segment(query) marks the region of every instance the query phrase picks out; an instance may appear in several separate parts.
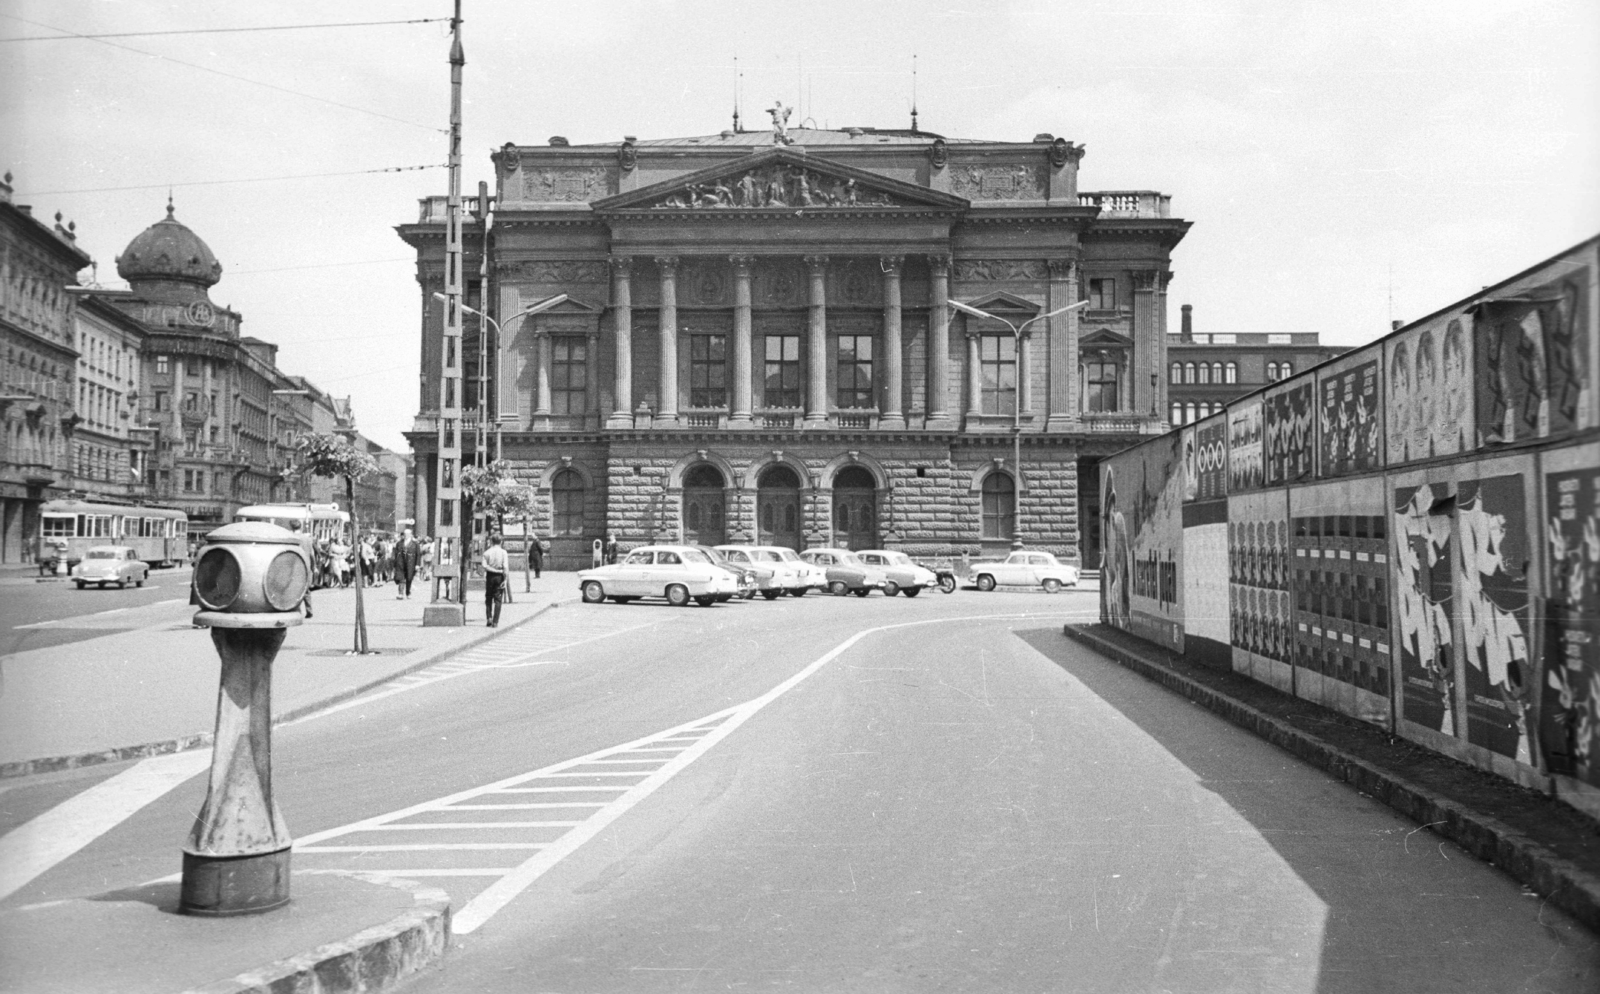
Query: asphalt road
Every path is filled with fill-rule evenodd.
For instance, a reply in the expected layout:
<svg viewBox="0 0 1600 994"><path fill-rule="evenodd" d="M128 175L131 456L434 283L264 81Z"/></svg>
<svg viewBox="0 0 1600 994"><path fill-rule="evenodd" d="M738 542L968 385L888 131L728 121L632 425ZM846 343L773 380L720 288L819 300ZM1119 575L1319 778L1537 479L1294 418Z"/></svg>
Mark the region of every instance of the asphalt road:
<svg viewBox="0 0 1600 994"><path fill-rule="evenodd" d="M9 574L0 589L0 656L102 636L116 619L106 617L107 613L142 607L177 598L187 602L191 570L187 568L151 570L144 587L98 589L92 586L79 591L71 581L34 582L25 575Z"/></svg>
<svg viewBox="0 0 1600 994"><path fill-rule="evenodd" d="M682 609L643 604L566 607L513 634L524 640L461 663L453 677L367 700L274 732L276 789L296 842L295 868L354 867L425 879L451 893L459 935L445 967L408 985L407 992L670 991L782 987L810 991L1593 991L1600 988L1597 940L1496 871L1323 774L1064 639L1061 621L1094 613L1093 594L962 593L947 597L785 600ZM205 783L196 775L1 902L1 908L128 887L171 873ZM8 821L48 807L114 774L115 767L36 778L0 793Z"/></svg>

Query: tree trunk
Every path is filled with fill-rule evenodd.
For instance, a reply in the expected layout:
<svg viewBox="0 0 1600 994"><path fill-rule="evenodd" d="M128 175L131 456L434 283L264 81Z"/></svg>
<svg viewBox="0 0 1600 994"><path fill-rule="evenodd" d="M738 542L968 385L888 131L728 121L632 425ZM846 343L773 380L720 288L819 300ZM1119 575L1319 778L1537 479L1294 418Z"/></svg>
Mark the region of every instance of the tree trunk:
<svg viewBox="0 0 1600 994"><path fill-rule="evenodd" d="M350 504L351 524L352 529L351 542L352 555L354 559L356 582L354 652L358 654L368 654L369 645L364 612L363 586L364 580L364 561L361 554L359 519L354 494L354 484L353 477L347 475L347 496Z"/></svg>

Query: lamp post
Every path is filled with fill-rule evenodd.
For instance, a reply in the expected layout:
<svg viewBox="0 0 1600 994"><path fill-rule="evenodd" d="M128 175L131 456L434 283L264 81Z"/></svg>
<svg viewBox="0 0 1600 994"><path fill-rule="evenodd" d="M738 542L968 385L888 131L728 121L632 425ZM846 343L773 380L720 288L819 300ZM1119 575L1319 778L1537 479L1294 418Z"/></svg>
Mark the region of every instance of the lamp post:
<svg viewBox="0 0 1600 994"><path fill-rule="evenodd" d="M947 300L948 307L968 315L1001 322L1012 331L1015 343L1014 361L1020 362L1023 332L1036 322L1089 306L1089 300L1083 300L1046 313L1037 315L1017 325L1003 317L956 300ZM1022 549L1021 530L1022 517L1021 508L1021 438L1020 401L1021 383L1015 383L1013 401L1013 425L1014 459L1013 467L1014 487L1013 513L1014 517L1012 549Z"/></svg>

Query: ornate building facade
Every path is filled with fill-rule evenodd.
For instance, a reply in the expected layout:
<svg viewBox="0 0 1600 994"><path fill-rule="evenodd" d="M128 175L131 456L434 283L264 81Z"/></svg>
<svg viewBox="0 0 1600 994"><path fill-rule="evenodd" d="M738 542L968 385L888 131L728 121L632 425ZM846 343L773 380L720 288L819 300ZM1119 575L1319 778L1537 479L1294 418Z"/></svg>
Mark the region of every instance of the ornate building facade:
<svg viewBox="0 0 1600 994"><path fill-rule="evenodd" d="M487 301L504 334L467 328L466 408L478 408L476 342L488 358L483 406L499 434L492 444L537 493L557 563L586 562L590 543L610 531L624 544L671 540L901 548L914 553L999 552L1017 538L1077 561L1098 545L1090 515L1096 460L1162 428L1167 410L1165 315L1170 253L1190 224L1170 216L1170 197L1152 192L1080 193L1076 182L1083 148L1045 134L1026 144L947 139L924 131L808 129L588 145L504 146L494 157L498 181L493 226L467 225L465 273L490 274L468 289L467 304ZM397 230L417 250L422 302L421 404L413 433L420 515L432 513L441 367L444 198L428 198L418 221ZM954 299L1011 322L953 315ZM519 312L558 293L568 301L529 318ZM1081 300L1085 307L1028 324L1019 337L1011 328ZM1013 431L1021 431L1021 466L1013 455ZM1011 510L1020 487L1022 520Z"/></svg>

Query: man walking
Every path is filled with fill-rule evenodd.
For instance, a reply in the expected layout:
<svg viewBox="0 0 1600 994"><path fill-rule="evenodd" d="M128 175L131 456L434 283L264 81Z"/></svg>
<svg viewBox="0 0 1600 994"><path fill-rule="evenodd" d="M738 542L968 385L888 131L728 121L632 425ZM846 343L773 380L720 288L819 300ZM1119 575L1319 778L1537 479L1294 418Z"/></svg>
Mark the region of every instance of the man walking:
<svg viewBox="0 0 1600 994"><path fill-rule="evenodd" d="M501 598L509 564L508 554L501 544L501 536L497 533L490 533L489 544L482 554L482 563L485 574L485 588L487 627L497 627L500 615Z"/></svg>
<svg viewBox="0 0 1600 994"><path fill-rule="evenodd" d="M529 564L535 578L540 578L543 567L544 543L538 534L530 532L528 547Z"/></svg>
<svg viewBox="0 0 1600 994"><path fill-rule="evenodd" d="M397 587L397 599L410 599L412 584L420 564L421 550L411 528L404 528L402 537L395 543L392 556L394 574Z"/></svg>

